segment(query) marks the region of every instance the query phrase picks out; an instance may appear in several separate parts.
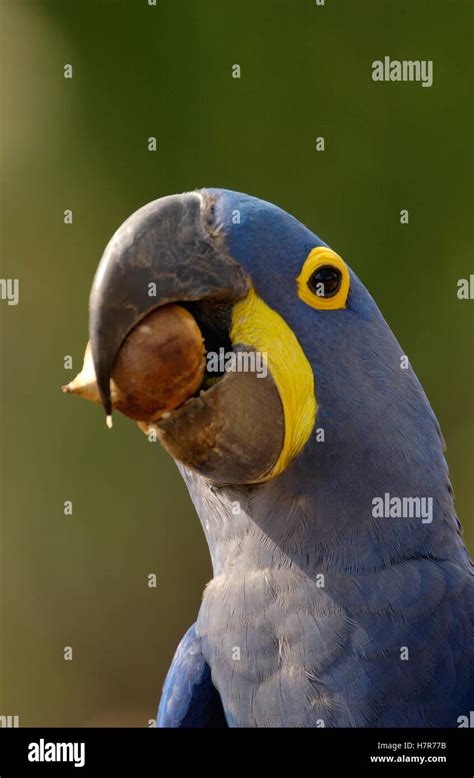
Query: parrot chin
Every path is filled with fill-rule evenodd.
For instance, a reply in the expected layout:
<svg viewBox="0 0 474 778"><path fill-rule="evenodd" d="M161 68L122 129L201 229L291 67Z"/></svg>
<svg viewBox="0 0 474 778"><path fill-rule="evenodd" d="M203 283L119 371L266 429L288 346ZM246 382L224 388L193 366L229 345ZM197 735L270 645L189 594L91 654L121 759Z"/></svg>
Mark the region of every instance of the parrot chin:
<svg viewBox="0 0 474 778"><path fill-rule="evenodd" d="M231 343L229 335L233 306L246 298L250 287L248 279L239 264L227 253L222 236L214 223L212 197L201 192L162 198L144 206L126 220L111 239L100 262L91 291L90 304L90 340L99 394L107 416L112 412L110 382L115 359L127 335L152 310L170 303L178 303L192 314L202 332L207 352L235 352L246 346ZM276 384L269 371L265 376L252 372L225 372L217 377L208 375L197 394L152 424L140 423L140 428L148 433L151 427L156 430L156 437L173 458L216 483L232 485L258 483L269 477L284 445L285 428L283 407Z"/></svg>

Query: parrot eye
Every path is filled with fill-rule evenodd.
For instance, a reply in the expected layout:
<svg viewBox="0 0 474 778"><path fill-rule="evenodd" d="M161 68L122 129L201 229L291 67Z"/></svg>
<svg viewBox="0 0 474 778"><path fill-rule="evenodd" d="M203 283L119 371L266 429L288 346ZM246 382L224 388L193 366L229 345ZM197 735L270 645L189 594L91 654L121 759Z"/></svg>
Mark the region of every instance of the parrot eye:
<svg viewBox="0 0 474 778"><path fill-rule="evenodd" d="M308 288L315 294L320 297L327 298L334 297L340 289L342 279L342 275L339 269L333 266L325 265L315 270L311 275L308 281Z"/></svg>
<svg viewBox="0 0 474 778"><path fill-rule="evenodd" d="M299 276L296 280L298 295L303 302L314 308L322 310L335 310L345 308L350 288L350 277L348 267L338 255L326 246L319 246L311 250L304 263Z"/></svg>

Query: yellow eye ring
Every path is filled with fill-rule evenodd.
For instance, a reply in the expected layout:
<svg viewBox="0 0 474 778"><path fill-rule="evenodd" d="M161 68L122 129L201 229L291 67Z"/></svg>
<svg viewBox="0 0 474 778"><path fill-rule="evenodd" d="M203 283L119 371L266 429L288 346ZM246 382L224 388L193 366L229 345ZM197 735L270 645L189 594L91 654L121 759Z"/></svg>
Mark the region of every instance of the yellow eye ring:
<svg viewBox="0 0 474 778"><path fill-rule="evenodd" d="M298 296L307 304L314 308L322 310L335 310L345 308L350 286L350 279L348 267L336 253L327 247L317 247L310 252L297 279Z"/></svg>

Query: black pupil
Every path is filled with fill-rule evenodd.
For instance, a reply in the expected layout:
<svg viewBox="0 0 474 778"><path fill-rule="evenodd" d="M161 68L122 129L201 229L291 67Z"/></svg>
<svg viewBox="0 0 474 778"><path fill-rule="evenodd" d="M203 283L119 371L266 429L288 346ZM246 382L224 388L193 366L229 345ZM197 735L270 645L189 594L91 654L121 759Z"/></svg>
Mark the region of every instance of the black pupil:
<svg viewBox="0 0 474 778"><path fill-rule="evenodd" d="M318 296L325 298L333 297L338 291L341 285L342 276L340 270L332 266L322 266L313 272L308 281L308 286L311 291Z"/></svg>

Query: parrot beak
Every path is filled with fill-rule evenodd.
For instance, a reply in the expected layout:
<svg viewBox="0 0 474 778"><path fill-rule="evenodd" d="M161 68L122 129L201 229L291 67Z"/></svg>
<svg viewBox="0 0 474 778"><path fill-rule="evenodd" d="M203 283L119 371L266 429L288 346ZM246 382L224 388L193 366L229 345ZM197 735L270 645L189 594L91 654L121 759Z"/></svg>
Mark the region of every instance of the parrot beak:
<svg viewBox="0 0 474 778"><path fill-rule="evenodd" d="M115 233L106 248L97 270L90 295L90 342L99 394L107 416L112 412L110 381L115 359L125 338L141 319L157 307L172 303L184 304L194 316L203 334L207 350L222 347L231 351L229 332L233 305L247 296L250 284L238 262L230 256L225 247L225 236L214 222L214 198L204 191L165 197L149 203L130 216ZM284 435L283 409L278 391L270 373L263 377L250 373L231 372L224 375L155 424L159 440L174 458L216 482L233 484L258 482L270 473L281 452Z"/></svg>
<svg viewBox="0 0 474 778"><path fill-rule="evenodd" d="M127 219L113 236L106 248L96 273L91 291L89 327L93 359L99 391L106 413L111 414L110 381L113 364L122 343L130 331L147 313L160 306L173 302L208 300L230 304L246 296L248 283L238 264L219 250L206 222L206 213L202 208L203 198L197 192L161 198L144 206Z"/></svg>

